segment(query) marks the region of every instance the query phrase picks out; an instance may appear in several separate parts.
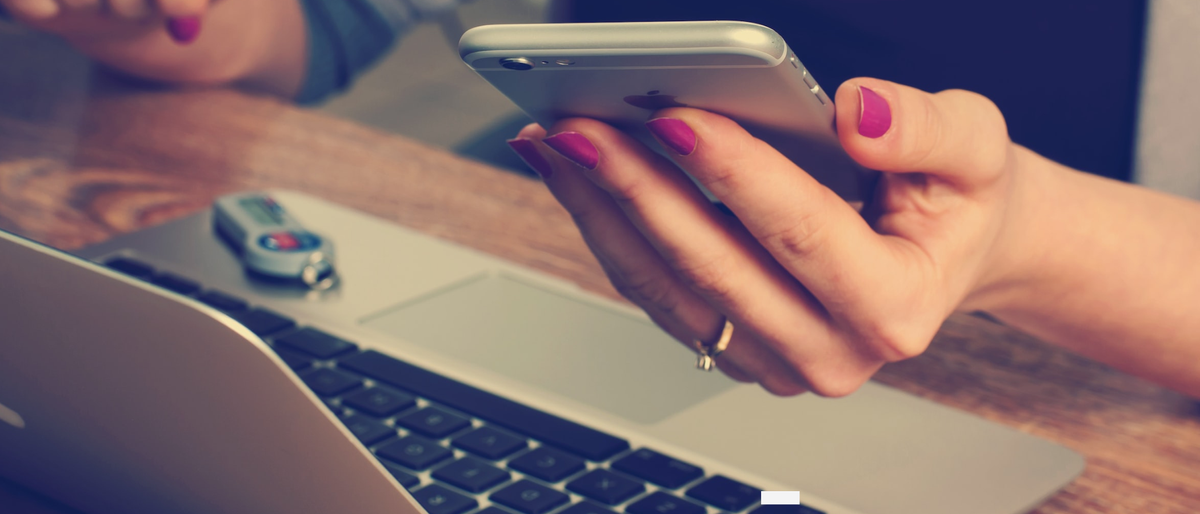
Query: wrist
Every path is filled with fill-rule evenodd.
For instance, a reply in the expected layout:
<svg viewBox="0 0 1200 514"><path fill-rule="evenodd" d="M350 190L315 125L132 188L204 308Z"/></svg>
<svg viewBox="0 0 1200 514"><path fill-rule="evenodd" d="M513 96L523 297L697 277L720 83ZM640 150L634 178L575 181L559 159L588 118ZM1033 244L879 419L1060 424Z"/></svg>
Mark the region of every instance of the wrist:
<svg viewBox="0 0 1200 514"><path fill-rule="evenodd" d="M1054 273L1048 270L1056 262L1055 253L1058 249L1054 243L1056 237L1070 228L1058 226L1062 219L1062 200L1068 196L1070 170L1017 144L1011 144L1009 182L1006 195L996 207L1000 222L998 231L980 271L980 276L975 286L960 305L960 310L972 311L1003 312L1018 306L1029 305L1029 301Z"/></svg>

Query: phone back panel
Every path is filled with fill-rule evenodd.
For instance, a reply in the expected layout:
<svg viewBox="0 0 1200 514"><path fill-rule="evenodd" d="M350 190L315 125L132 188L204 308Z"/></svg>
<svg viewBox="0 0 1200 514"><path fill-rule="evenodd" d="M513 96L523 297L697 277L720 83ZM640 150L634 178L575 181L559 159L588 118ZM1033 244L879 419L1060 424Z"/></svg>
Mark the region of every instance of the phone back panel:
<svg viewBox="0 0 1200 514"><path fill-rule="evenodd" d="M646 23L499 25L474 28L463 36L459 51L467 64L544 127L566 117L591 117L611 124L658 148L643 124L656 110L685 105L729 116L848 200L857 200L869 175L844 154L834 132L834 110L832 102L778 35L764 26L740 22L658 22ZM509 69L504 64L516 58L529 69Z"/></svg>

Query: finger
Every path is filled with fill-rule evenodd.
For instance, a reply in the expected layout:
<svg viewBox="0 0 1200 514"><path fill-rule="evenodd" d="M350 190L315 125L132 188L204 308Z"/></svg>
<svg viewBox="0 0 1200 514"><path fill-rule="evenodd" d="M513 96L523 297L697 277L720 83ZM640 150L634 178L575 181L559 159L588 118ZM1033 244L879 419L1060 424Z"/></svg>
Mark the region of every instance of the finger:
<svg viewBox="0 0 1200 514"><path fill-rule="evenodd" d="M116 16L128 20L139 20L147 18L153 11L153 7L150 0L108 0L109 10Z"/></svg>
<svg viewBox="0 0 1200 514"><path fill-rule="evenodd" d="M583 174L611 197L634 225L666 260L670 268L689 280L689 285L712 304L721 306L745 304L754 299L741 297L746 290L793 296L785 285L790 282L786 274L760 255L756 255L752 246L737 236L728 217L716 210L692 184L667 161L613 128L594 120L572 119L555 125L545 143L557 152L571 157L572 161L592 169ZM568 173L578 175L578 167L567 166Z"/></svg>
<svg viewBox="0 0 1200 514"><path fill-rule="evenodd" d="M592 230L580 229L588 235L584 237L610 280L622 295L640 307L659 326L690 350L696 351L693 341L702 333L710 332L715 335L698 338L707 341L715 341L717 332L701 330L695 328L707 324L720 331L720 321L725 318L714 310L702 318L706 320L716 320L716 324L701 322L701 316L691 316L695 321L687 322L682 319L677 303L661 292L667 286L662 283L669 274L648 274L643 277L638 273L619 269L630 262L616 262L597 240ZM781 396L794 396L807 391L802 379L766 346L744 331L736 331L725 352L715 359L717 367L732 379L746 383L757 383L773 394ZM684 291L682 285L672 284L675 291ZM625 255L625 246L619 247L620 255Z"/></svg>
<svg viewBox="0 0 1200 514"><path fill-rule="evenodd" d="M621 213L610 198L585 179L573 173L556 173L552 162L562 159L543 149L544 129L534 124L526 127L509 144L528 165L542 176L549 190L570 214L585 240L618 292L648 312L654 320L676 339L686 342L705 334L720 322L721 315L678 281L646 241Z"/></svg>
<svg viewBox="0 0 1200 514"><path fill-rule="evenodd" d="M879 314L876 295L881 288L890 288L908 269L908 261L919 260L920 253L902 240L888 240L880 236L852 207L773 148L754 137L728 118L697 109L675 108L661 111L646 125L666 147L678 154L677 162L724 203L774 259L816 297L830 317L842 326L854 330L875 325ZM900 358L888 347L873 347L886 359ZM854 341L869 341L874 335L860 336Z"/></svg>
<svg viewBox="0 0 1200 514"><path fill-rule="evenodd" d="M544 142L576 164L559 171L582 173L612 197L629 220L664 259L668 266L713 307L726 314L735 325L750 329L775 355L781 375L802 373L806 384L818 394L841 395L856 389L869 375L857 372L869 369L853 345L844 345L834 337L821 306L732 218L720 213L676 166L612 127L593 120L571 119L556 124ZM825 362L808 357L819 355Z"/></svg>
<svg viewBox="0 0 1200 514"><path fill-rule="evenodd" d="M640 307L659 326L690 350L695 351L694 340L715 341L723 327L724 316L704 303L692 311L693 316L682 315L688 309L680 309L676 295L695 295L681 284L647 244L647 260L656 261L653 268L645 267L643 260L631 255L627 237L642 237L632 227L623 234L605 234L586 224L579 224L585 240L610 280L622 295ZM770 392L780 396L793 396L807 391L802 379L765 345L745 331L735 330L735 334L725 351L715 359L718 368L736 381L757 383ZM712 329L699 329L706 326Z"/></svg>
<svg viewBox="0 0 1200 514"><path fill-rule="evenodd" d="M733 336L726 350L714 358L718 368L725 372L729 368L739 369L750 377L750 381L758 383L762 388L777 396L795 396L808 392L807 382L802 376L767 345L760 341L744 327L741 331L735 327Z"/></svg>
<svg viewBox="0 0 1200 514"><path fill-rule="evenodd" d="M999 174L1009 158L1010 145L1004 118L993 103L981 95L959 90L950 90L932 94L890 82L866 78L856 78L843 83L836 95L837 123L840 142L853 159L868 168L897 173L920 172L937 175L963 185L989 179Z"/></svg>
<svg viewBox="0 0 1200 514"><path fill-rule="evenodd" d="M211 2L208 0L156 0L158 10L165 16L171 18L182 18L203 16L207 10Z"/></svg>
<svg viewBox="0 0 1200 514"><path fill-rule="evenodd" d="M509 143L522 159L545 179L549 189L572 215L584 238L612 283L628 299L638 305L661 327L679 341L685 343L697 337L704 329L696 328L718 324L721 315L680 284L645 241L612 204L612 199L581 177L568 175L551 180L554 176L550 161L560 159L542 148L540 141L545 135L544 129L534 123L526 127ZM721 369L737 381L755 381L755 377L727 359ZM612 247L621 248L618 252L609 252Z"/></svg>
<svg viewBox="0 0 1200 514"><path fill-rule="evenodd" d="M61 11L61 7L56 0L3 0L0 4L4 6L10 13L19 18L34 21L38 21L45 20L56 17Z"/></svg>
<svg viewBox="0 0 1200 514"><path fill-rule="evenodd" d="M573 217L584 238L618 291L647 312L653 321L691 350L691 342L697 338L708 340L720 331L724 317L683 284L646 240L621 212L611 197L568 167L573 166L540 143L546 132L536 125L529 125L510 144L528 165L541 175L552 193ZM718 367L737 381L767 382L781 394L797 394L804 390L801 386L773 377L792 377L791 372L778 366L778 359L760 343L752 338L740 334L718 361ZM566 168L563 173L556 172L555 168Z"/></svg>
<svg viewBox="0 0 1200 514"><path fill-rule="evenodd" d="M65 9L77 13L87 13L100 11L103 5L101 0L59 0Z"/></svg>

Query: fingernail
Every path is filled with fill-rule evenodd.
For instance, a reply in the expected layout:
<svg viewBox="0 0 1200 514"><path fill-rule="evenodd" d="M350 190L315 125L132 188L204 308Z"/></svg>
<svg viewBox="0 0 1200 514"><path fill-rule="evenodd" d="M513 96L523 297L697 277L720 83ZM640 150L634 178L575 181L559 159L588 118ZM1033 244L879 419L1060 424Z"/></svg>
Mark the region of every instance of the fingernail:
<svg viewBox="0 0 1200 514"><path fill-rule="evenodd" d="M860 117L858 130L861 136L875 139L882 136L889 130L892 119L890 108L886 100L876 92L864 86L859 86L860 110Z"/></svg>
<svg viewBox="0 0 1200 514"><path fill-rule="evenodd" d="M185 17L169 18L166 23L166 27L170 35L175 42L182 44L188 44L194 41L198 37L201 27L201 18L196 16Z"/></svg>
<svg viewBox="0 0 1200 514"><path fill-rule="evenodd" d="M512 149L522 160L525 164L536 172L544 179L549 178L552 174L552 168L549 164L537 149L535 144L532 140L524 138L507 139L507 143Z"/></svg>
<svg viewBox="0 0 1200 514"><path fill-rule="evenodd" d="M673 118L656 118L646 122L647 128L667 146L680 155L686 156L695 151L697 144L697 139L694 132L684 121Z"/></svg>
<svg viewBox="0 0 1200 514"><path fill-rule="evenodd" d="M576 132L564 132L542 139L548 146L567 159L588 170L594 170L598 164L598 150L585 136Z"/></svg>

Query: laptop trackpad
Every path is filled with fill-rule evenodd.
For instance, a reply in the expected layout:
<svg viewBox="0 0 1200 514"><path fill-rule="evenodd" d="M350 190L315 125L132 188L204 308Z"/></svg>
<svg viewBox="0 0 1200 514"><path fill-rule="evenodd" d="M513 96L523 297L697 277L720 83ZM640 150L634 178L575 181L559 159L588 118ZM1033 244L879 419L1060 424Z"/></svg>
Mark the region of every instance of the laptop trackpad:
<svg viewBox="0 0 1200 514"><path fill-rule="evenodd" d="M390 308L363 319L363 325L457 359L607 411L638 423L653 424L735 386L720 374L696 373L688 363L692 354L649 321L582 300L510 275L480 275L425 296Z"/></svg>

